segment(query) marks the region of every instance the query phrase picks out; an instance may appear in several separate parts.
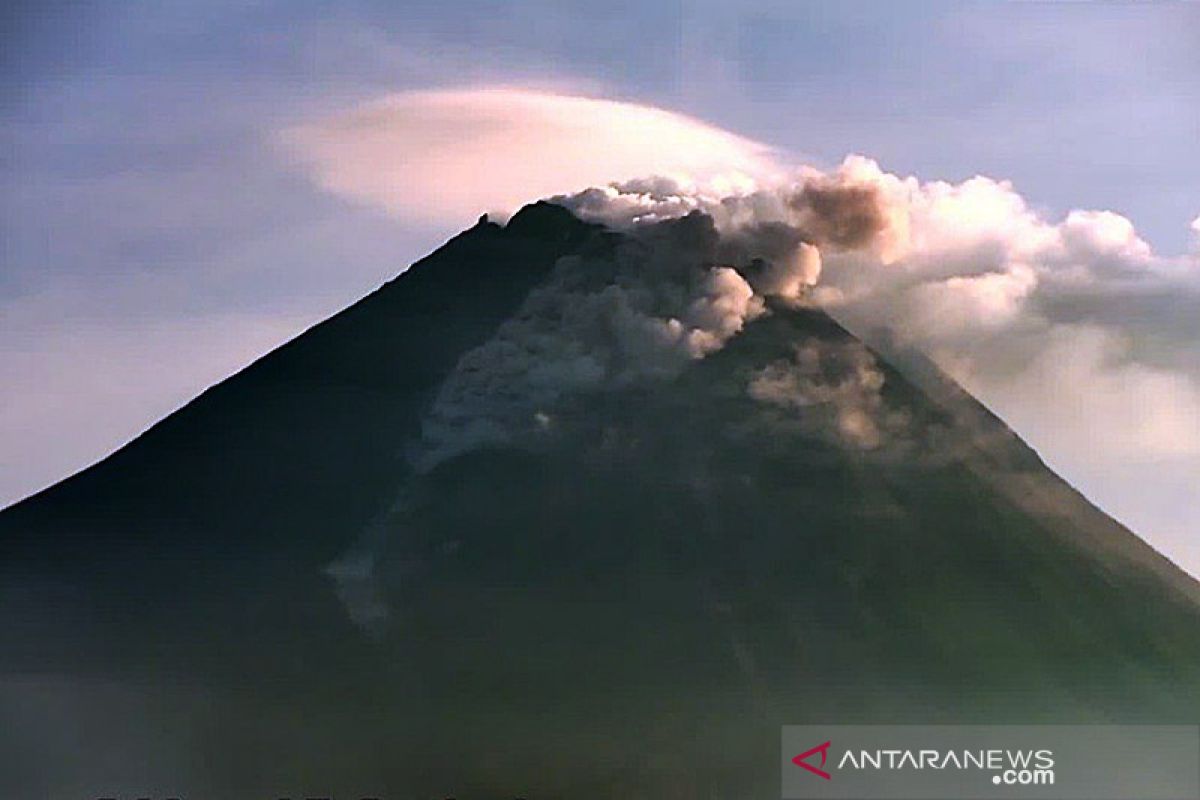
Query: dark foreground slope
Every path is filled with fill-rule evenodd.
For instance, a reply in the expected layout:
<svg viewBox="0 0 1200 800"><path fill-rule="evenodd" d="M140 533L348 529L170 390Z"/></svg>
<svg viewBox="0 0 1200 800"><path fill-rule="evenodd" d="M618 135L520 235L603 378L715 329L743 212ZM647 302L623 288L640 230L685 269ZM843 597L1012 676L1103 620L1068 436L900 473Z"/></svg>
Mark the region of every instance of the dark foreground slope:
<svg viewBox="0 0 1200 800"><path fill-rule="evenodd" d="M1200 598L1195 583L1065 485L998 420L932 369L909 365L912 381L874 357L832 319L813 309L775 307L722 349L670 380L619 388L565 402L546 418L544 434L519 446L476 448L416 476L403 457L435 392L465 351L484 342L561 255L611 246L614 238L553 207L537 205L502 228L485 223L465 233L383 289L214 389L102 464L0 515L3 574L0 793L9 796L179 795L224 797L769 797L777 792L778 725L807 722L983 722L1196 721L1200 714ZM386 610L365 633L351 625L324 567L357 544L367 528L384 533L371 546L374 570L341 594ZM855 448L837 433L864 357L883 380L872 408L887 419L887 441ZM776 389L800 378L812 385L807 406L773 401Z"/></svg>
<svg viewBox="0 0 1200 800"><path fill-rule="evenodd" d="M393 486L402 444L414 436L423 409L462 353L486 340L562 255L572 252L594 230L555 205L539 204L524 209L505 228L483 220L375 292L208 391L102 462L5 511L0 553L51 553L54 560L128 555L116 549L211 549L253 552L306 549L327 561L344 545L346 528L360 525Z"/></svg>

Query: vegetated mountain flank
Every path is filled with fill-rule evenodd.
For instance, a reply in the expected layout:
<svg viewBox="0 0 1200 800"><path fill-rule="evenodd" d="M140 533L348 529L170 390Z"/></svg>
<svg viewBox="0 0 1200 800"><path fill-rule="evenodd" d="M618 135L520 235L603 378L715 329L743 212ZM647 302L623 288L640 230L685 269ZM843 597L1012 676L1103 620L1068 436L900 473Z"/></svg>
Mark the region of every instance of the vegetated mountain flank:
<svg viewBox="0 0 1200 800"><path fill-rule="evenodd" d="M660 257L703 258L704 220L677 221L645 240L583 222L561 207L539 202L501 226L483 220L379 290L205 393L106 460L0 514L4 691L0 703L0 789L56 795L101 773L114 785L230 797L320 791L404 797L429 795L614 797L769 796L777 790L778 725L811 722L1195 721L1200 705L1200 593L1195 582L1069 487L995 417L920 356L888 349L883 358L819 309L768 298L735 329L715 318L716 343L647 324L646 308L678 302L670 287L627 283L628 270ZM69 742L16 723L44 708L107 742L103 757L80 757Z"/></svg>

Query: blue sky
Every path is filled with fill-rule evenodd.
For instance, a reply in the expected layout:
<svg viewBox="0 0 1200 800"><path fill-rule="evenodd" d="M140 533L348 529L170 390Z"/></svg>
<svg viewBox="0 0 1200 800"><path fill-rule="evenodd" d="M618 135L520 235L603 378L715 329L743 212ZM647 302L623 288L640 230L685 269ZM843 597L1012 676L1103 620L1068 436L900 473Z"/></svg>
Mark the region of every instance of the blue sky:
<svg viewBox="0 0 1200 800"><path fill-rule="evenodd" d="M500 84L604 97L668 108L830 167L852 151L870 156L891 172L959 182L979 173L1010 181L1050 219L1077 207L1113 210L1129 218L1159 254L1182 254L1193 246L1188 226L1200 209L1200 3L696 3L442 2L400 3L26 3L8 7L0 21L0 131L5 151L0 178L0 504L17 499L98 459L213 382L376 286L472 220L416 220L324 192L276 147L279 130L400 90ZM1194 489L1199 472L1158 462L1099 471L1063 469L1088 494L1159 544L1199 556ZM1065 452L1056 465L1084 464L1084 454Z"/></svg>

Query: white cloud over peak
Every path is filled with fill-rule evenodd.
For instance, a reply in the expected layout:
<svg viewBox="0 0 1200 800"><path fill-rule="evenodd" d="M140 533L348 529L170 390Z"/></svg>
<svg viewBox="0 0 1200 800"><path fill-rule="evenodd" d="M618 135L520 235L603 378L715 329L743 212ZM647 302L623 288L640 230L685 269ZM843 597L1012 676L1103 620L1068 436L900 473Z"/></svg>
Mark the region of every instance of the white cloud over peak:
<svg viewBox="0 0 1200 800"><path fill-rule="evenodd" d="M461 224L486 211L512 211L532 199L651 174L713 183L720 190L731 191L757 177L780 171L771 148L691 118L645 105L512 88L480 88L399 93L284 132L281 140L324 188L354 200L379 206L410 219Z"/></svg>

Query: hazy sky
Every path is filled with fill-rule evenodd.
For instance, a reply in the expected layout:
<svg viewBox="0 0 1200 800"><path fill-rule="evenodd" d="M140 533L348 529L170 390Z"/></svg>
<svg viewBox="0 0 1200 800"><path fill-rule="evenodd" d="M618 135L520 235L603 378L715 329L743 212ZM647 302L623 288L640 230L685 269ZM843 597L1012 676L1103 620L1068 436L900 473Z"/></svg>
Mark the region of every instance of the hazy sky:
<svg viewBox="0 0 1200 800"><path fill-rule="evenodd" d="M206 387L373 288L486 211L451 202L434 214L419 214L421 203L375 203L327 189L287 144L289 132L395 92L493 84L609 98L667 109L826 167L861 152L889 172L959 182L978 174L1008 180L1045 219L1056 221L1075 208L1112 210L1128 218L1157 253L1168 257L1196 251L1190 224L1200 210L1200 3L1113 3L523 3L421 3L17 3L0 12L0 210L0 504L16 500L100 458ZM1095 436L1060 436L1061 409L1040 418L1014 405L1009 421L1086 494L1193 571L1200 573L1200 453L1096 455L1108 422L1092 410ZM1196 319L1186 306L1130 309L1175 326L1172 341L1200 340ZM989 401L1004 413L1012 387L992 386ZM1155 414L1153 396L1135 413Z"/></svg>

